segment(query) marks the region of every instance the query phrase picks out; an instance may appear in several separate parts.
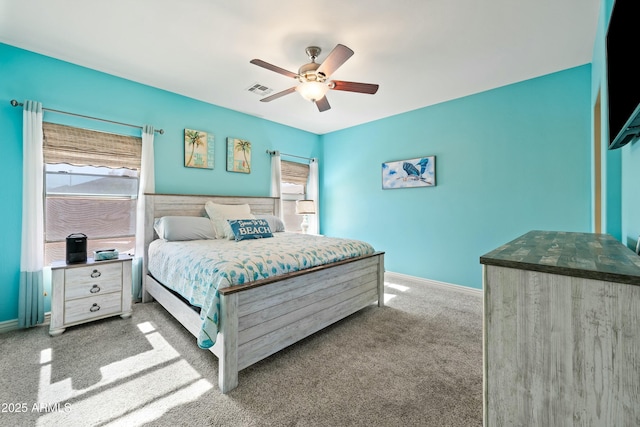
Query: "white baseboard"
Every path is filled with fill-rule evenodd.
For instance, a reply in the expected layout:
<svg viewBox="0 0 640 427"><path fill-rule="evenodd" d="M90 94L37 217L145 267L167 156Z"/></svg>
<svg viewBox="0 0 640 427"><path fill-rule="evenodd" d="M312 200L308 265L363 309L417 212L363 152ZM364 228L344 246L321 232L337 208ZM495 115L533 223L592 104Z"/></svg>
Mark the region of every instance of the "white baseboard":
<svg viewBox="0 0 640 427"><path fill-rule="evenodd" d="M386 271L385 274L385 281L393 282L393 280L400 280L409 281L430 286L434 286L463 292L478 296L483 296L483 289L472 288L465 286L427 279L422 278L405 274Z"/></svg>
<svg viewBox="0 0 640 427"><path fill-rule="evenodd" d="M8 321L0 322L0 334L8 332L19 329L18 323L18 319L14 319ZM50 312L46 312L43 324L42 324L38 326L44 325L50 323Z"/></svg>

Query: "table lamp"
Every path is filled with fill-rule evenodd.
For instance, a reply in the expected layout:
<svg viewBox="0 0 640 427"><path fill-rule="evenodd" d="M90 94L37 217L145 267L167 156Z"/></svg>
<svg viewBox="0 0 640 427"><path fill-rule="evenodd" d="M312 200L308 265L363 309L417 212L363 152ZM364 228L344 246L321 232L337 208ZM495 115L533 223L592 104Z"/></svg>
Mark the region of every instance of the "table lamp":
<svg viewBox="0 0 640 427"><path fill-rule="evenodd" d="M309 225L308 220L308 215L316 214L315 207L315 202L312 200L297 200L296 203L296 214L303 215L303 220L301 224L302 232L306 235L308 230Z"/></svg>

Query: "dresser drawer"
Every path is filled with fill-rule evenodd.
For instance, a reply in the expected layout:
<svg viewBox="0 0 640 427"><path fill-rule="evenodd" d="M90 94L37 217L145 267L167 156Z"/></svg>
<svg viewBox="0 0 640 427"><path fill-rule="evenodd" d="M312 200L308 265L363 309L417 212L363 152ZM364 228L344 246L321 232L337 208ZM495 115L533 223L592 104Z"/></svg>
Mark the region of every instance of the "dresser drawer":
<svg viewBox="0 0 640 427"><path fill-rule="evenodd" d="M122 263L117 262L106 264L67 269L65 272L65 300L69 300L91 296L95 296L116 291L120 291L122 287Z"/></svg>
<svg viewBox="0 0 640 427"><path fill-rule="evenodd" d="M119 291L107 294L94 296L74 300L66 301L65 306L64 322L65 324L78 322L111 314L121 312L122 295Z"/></svg>

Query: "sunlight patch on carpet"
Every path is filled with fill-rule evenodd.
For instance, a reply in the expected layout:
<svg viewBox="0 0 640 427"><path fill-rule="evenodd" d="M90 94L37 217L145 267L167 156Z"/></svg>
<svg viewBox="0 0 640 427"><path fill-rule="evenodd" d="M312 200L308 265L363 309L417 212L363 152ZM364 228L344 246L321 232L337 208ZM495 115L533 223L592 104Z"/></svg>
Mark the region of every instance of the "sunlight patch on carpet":
<svg viewBox="0 0 640 427"><path fill-rule="evenodd" d="M170 409L197 399L214 386L203 378L155 329L149 321L136 325L151 345L152 350L100 367L101 381L82 389L73 390L71 377L52 384L52 362L55 357L51 349L42 350L40 358L41 362L38 401L43 404L44 412L38 419L37 426L64 425L82 425L83 420L95 420L97 424L131 426L144 424L159 418ZM132 401L131 396L137 396Z"/></svg>
<svg viewBox="0 0 640 427"><path fill-rule="evenodd" d="M401 292L405 292L410 289L408 286L401 285L385 281L385 287L389 287L390 288Z"/></svg>

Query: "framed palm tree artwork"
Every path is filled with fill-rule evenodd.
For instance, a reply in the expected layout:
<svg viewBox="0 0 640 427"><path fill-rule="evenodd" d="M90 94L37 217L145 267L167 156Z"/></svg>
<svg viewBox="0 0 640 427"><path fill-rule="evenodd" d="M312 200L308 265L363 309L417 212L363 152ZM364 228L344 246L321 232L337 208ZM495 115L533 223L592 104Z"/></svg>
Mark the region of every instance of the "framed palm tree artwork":
<svg viewBox="0 0 640 427"><path fill-rule="evenodd" d="M227 171L231 172L250 173L251 171L251 144L249 141L230 137L227 140Z"/></svg>
<svg viewBox="0 0 640 427"><path fill-rule="evenodd" d="M389 189L419 187L431 187L436 185L435 174L435 156L425 156L423 157L382 163L382 189Z"/></svg>
<svg viewBox="0 0 640 427"><path fill-rule="evenodd" d="M184 151L185 155L184 166L186 167L212 169L214 168L214 139L213 135L209 135L205 132L189 129L184 129Z"/></svg>

